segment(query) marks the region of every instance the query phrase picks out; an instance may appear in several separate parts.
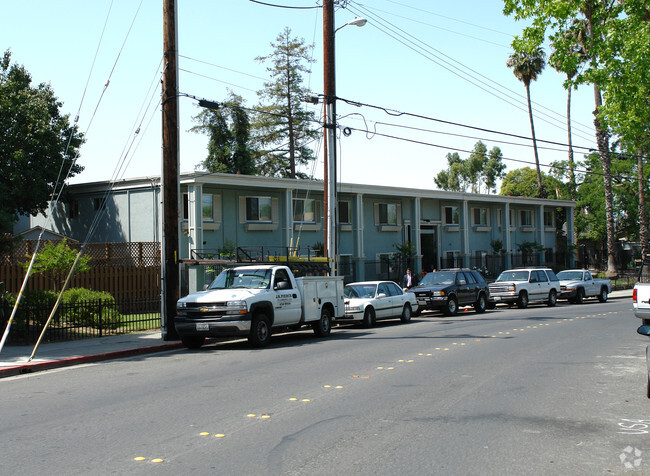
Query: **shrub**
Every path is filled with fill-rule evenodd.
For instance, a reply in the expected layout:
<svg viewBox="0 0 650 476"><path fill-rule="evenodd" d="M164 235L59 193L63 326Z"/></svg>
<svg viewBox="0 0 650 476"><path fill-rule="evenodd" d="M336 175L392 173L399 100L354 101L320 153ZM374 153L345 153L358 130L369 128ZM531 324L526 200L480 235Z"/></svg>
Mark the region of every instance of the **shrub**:
<svg viewBox="0 0 650 476"><path fill-rule="evenodd" d="M103 291L95 291L83 288L73 288L63 293L62 303L65 307L64 316L68 321L78 325L95 328L116 329L121 325L121 318L114 298L110 293Z"/></svg>

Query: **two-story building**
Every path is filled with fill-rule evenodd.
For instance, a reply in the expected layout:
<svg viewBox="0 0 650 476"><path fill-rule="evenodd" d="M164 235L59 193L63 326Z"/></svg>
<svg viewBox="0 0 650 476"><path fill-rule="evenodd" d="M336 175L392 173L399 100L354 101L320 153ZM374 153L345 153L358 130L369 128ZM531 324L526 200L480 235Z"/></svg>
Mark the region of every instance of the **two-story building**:
<svg viewBox="0 0 650 476"><path fill-rule="evenodd" d="M415 254L411 265L417 272L451 266L481 267L485 258L495 253L495 244L499 244L504 267L512 267L514 257L523 244L533 244L542 261L554 255L562 239L564 248L572 244L575 202L568 201L476 194L386 186L337 183L336 232L338 256L338 272L353 280L374 279L380 275L399 245L412 242ZM190 258L204 250L216 250L233 246L304 247L318 248L324 241L323 182L253 176L195 172L181 174L179 213L179 258ZM48 226L54 232L83 242L92 227L91 242L135 242L160 241L162 209L159 176L121 180L115 184L109 194L110 181L68 185L66 201L58 204ZM16 233L47 224L46 217L23 217L15 227ZM556 222L562 216L563 223Z"/></svg>

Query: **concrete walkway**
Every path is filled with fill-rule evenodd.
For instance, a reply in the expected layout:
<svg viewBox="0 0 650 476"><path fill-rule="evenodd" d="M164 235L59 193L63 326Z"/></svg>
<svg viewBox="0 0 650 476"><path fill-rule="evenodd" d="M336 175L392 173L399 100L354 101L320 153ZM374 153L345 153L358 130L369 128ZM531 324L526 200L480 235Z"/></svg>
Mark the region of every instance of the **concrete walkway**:
<svg viewBox="0 0 650 476"><path fill-rule="evenodd" d="M137 355L178 349L184 347L179 341L163 341L160 330L140 333L126 334L89 339L41 344L31 362L27 360L33 351L33 346L5 346L0 355L0 378L68 366L121 358ZM631 303L632 289L611 292L610 299L627 299Z"/></svg>

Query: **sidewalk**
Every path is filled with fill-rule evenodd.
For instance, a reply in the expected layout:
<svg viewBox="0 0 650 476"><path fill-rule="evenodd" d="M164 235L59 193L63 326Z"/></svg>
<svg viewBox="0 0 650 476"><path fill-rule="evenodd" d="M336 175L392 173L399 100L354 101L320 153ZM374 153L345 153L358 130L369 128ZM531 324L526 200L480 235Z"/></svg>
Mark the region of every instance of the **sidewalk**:
<svg viewBox="0 0 650 476"><path fill-rule="evenodd" d="M159 330L155 331L129 334L82 340L41 344L33 360L27 361L33 350L33 346L5 346L0 355L0 378L62 367L113 359L123 358L131 356L177 349L184 346L178 341L163 341ZM631 306L632 290L613 291L609 296L610 299L627 299Z"/></svg>
<svg viewBox="0 0 650 476"><path fill-rule="evenodd" d="M33 361L27 362L33 350L34 345L20 346L5 346L0 354L0 378L68 366L101 361L182 348L183 344L178 341L163 341L160 330L154 331L61 342L40 344Z"/></svg>

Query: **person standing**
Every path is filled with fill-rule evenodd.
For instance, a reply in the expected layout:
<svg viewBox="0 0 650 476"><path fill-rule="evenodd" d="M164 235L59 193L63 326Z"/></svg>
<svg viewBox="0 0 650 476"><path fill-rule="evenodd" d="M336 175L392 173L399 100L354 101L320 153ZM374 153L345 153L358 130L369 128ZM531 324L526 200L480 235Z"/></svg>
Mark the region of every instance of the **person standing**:
<svg viewBox="0 0 650 476"><path fill-rule="evenodd" d="M402 283L402 287L408 289L409 289L417 285L417 277L411 272L410 268L407 268L406 273L403 278Z"/></svg>

